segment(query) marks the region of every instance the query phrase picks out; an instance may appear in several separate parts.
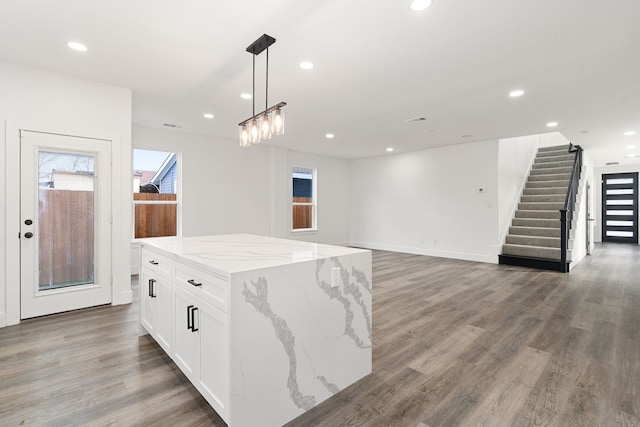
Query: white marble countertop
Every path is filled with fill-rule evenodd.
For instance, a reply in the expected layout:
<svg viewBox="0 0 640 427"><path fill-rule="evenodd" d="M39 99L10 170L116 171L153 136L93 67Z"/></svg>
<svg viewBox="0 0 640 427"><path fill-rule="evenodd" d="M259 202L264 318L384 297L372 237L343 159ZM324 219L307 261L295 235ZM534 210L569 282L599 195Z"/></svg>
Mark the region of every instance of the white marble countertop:
<svg viewBox="0 0 640 427"><path fill-rule="evenodd" d="M231 234L227 235L219 235L177 238L178 237L166 237L139 239L140 244L158 250L164 254L186 260L197 265L223 273L229 274L302 262L365 252L368 250L268 237L248 234Z"/></svg>

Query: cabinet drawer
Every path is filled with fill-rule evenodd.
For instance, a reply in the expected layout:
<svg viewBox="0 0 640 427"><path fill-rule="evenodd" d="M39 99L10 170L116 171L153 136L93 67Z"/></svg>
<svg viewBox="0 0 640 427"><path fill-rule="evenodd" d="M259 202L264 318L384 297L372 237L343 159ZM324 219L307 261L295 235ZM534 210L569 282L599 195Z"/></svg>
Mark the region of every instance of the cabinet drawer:
<svg viewBox="0 0 640 427"><path fill-rule="evenodd" d="M218 275L181 264L175 262L174 267L174 283L186 288L205 301L221 309L222 311L227 312L228 300L228 281L226 277Z"/></svg>
<svg viewBox="0 0 640 427"><path fill-rule="evenodd" d="M147 267L152 271L159 274L163 275L168 278L171 277L171 266L172 262L170 258L164 256L148 250L143 248L141 256L141 264L143 267Z"/></svg>

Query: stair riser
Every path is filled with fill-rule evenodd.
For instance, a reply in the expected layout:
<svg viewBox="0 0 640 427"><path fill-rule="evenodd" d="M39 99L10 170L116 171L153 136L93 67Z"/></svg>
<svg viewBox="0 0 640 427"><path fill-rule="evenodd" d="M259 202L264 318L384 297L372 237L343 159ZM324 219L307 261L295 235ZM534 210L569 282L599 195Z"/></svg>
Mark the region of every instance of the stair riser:
<svg viewBox="0 0 640 427"><path fill-rule="evenodd" d="M523 196L538 196L549 195L566 197L567 187L560 187L556 188L548 187L540 187L538 188L525 188L523 192Z"/></svg>
<svg viewBox="0 0 640 427"><path fill-rule="evenodd" d="M529 175L528 182L552 181L570 180L572 173L561 173L559 174L553 174L533 175Z"/></svg>
<svg viewBox="0 0 640 427"><path fill-rule="evenodd" d="M507 244L505 244L503 248L503 254L521 256L552 259L559 260L560 258L561 252L559 248L553 248L531 247ZM570 259L570 253L571 252L567 251L567 258Z"/></svg>
<svg viewBox="0 0 640 427"><path fill-rule="evenodd" d="M561 234L560 228L529 227L520 226L511 226L509 229L509 234L512 235L529 236L550 237L559 238Z"/></svg>
<svg viewBox="0 0 640 427"><path fill-rule="evenodd" d="M571 167L556 167L552 168L546 168L532 169L530 172L530 176L548 175L553 174L571 174L573 168Z"/></svg>
<svg viewBox="0 0 640 427"><path fill-rule="evenodd" d="M551 195L542 194L544 195L523 195L521 198L521 203L552 203L556 202L560 203L564 203L566 197L567 196L563 194Z"/></svg>
<svg viewBox="0 0 640 427"><path fill-rule="evenodd" d="M531 210L524 211L518 210L515 214L515 218L519 218L542 219L551 219L560 220L560 211L529 211Z"/></svg>
<svg viewBox="0 0 640 427"><path fill-rule="evenodd" d="M550 146L542 147L538 148L538 152L560 151L567 152L569 151L570 145L568 144L563 144L565 145Z"/></svg>
<svg viewBox="0 0 640 427"><path fill-rule="evenodd" d="M563 188L563 192L566 194L567 189L569 184L569 180L551 181L534 181L528 180L525 186L526 189L537 188Z"/></svg>
<svg viewBox="0 0 640 427"><path fill-rule="evenodd" d="M574 161L576 156L572 155L558 155L556 156L537 156L534 161L534 164L540 164L558 162L570 161Z"/></svg>
<svg viewBox="0 0 640 427"><path fill-rule="evenodd" d="M549 169L553 168L557 168L568 167L573 168L574 163L573 159L568 161L552 162L536 163L532 164L532 170Z"/></svg>
<svg viewBox="0 0 640 427"><path fill-rule="evenodd" d="M552 219L530 218L514 218L512 221L512 226L531 227L554 228L560 228L560 219ZM570 230L575 230L576 223L574 219L571 223Z"/></svg>
<svg viewBox="0 0 640 427"><path fill-rule="evenodd" d="M553 210L558 211L564 207L564 202L551 202L549 203L518 203L518 210Z"/></svg>
<svg viewBox="0 0 640 427"><path fill-rule="evenodd" d="M554 238L535 236L509 235L506 238L506 243L509 244L523 245L530 246L539 247L560 248L560 238ZM569 240L568 244L568 248L572 250L573 241Z"/></svg>

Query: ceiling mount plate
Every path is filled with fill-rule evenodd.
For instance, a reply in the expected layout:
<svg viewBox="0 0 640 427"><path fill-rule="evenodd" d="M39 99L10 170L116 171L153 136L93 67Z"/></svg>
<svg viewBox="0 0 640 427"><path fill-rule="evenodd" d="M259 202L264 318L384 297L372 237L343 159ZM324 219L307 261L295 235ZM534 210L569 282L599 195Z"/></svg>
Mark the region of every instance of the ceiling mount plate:
<svg viewBox="0 0 640 427"><path fill-rule="evenodd" d="M255 55L259 54L270 46L275 43L276 39L266 34L264 34L246 48L246 52L247 51Z"/></svg>

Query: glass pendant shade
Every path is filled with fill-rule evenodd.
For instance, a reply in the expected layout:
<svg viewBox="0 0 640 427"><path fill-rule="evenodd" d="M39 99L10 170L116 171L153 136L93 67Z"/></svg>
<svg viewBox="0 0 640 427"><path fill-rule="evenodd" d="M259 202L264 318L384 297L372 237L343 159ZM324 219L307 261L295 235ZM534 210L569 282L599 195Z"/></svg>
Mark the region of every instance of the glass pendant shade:
<svg viewBox="0 0 640 427"><path fill-rule="evenodd" d="M259 143L260 141L260 132L259 119L255 119L251 122L250 133L250 139L251 143Z"/></svg>
<svg viewBox="0 0 640 427"><path fill-rule="evenodd" d="M239 127L239 134L240 146L243 147L248 147L250 144L249 130L246 124Z"/></svg>
<svg viewBox="0 0 640 427"><path fill-rule="evenodd" d="M272 129L271 120L270 116L267 113L262 119L260 129L261 135L260 135L262 140L267 140L271 139L272 133Z"/></svg>
<svg viewBox="0 0 640 427"><path fill-rule="evenodd" d="M274 115L273 119L272 132L274 135L283 135L284 133L284 123L285 125L284 116L284 111L283 113L279 107L275 112Z"/></svg>

